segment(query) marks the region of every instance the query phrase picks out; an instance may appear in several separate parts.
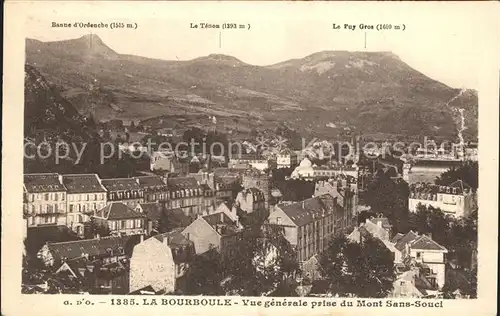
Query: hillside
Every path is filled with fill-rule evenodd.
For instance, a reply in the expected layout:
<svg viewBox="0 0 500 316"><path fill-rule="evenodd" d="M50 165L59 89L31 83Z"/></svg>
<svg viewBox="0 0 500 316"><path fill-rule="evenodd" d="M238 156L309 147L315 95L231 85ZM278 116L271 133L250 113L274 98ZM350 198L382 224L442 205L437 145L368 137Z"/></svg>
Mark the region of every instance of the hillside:
<svg viewBox="0 0 500 316"><path fill-rule="evenodd" d="M408 66L394 54L386 52L362 52L328 51L316 53L301 59L290 60L268 66L249 65L231 56L215 54L186 61L168 61L118 54L95 35L57 42L44 42L26 39L26 59L28 64L34 65L61 90L61 94L74 104L81 114L92 114L99 120L113 119L144 119L159 116L182 116L186 118L216 115L220 126L242 132L255 128L275 128L281 120L305 135L334 136L356 133L413 136L424 135L454 138L457 134L456 108L465 108L466 138L477 137L477 94L473 91L461 92L429 78ZM461 95L448 104L456 95Z"/></svg>

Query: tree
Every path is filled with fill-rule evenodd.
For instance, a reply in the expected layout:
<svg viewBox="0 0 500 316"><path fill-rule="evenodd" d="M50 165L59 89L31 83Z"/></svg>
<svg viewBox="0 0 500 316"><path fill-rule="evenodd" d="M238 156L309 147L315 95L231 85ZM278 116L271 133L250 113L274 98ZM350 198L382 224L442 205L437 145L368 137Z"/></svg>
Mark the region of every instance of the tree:
<svg viewBox="0 0 500 316"><path fill-rule="evenodd" d="M195 257L195 258L191 264L186 275L186 294L191 295L223 295L224 292L221 286L223 275L223 267L218 254L214 249L204 254Z"/></svg>
<svg viewBox="0 0 500 316"><path fill-rule="evenodd" d="M409 213L408 206L409 188L407 183L403 179L393 180L382 170L379 170L376 174L371 183L368 184L365 196L365 200L373 212L382 214L388 218L393 228L393 233L402 232L406 232Z"/></svg>
<svg viewBox="0 0 500 316"><path fill-rule="evenodd" d="M477 190L478 186L478 162L466 162L457 168L451 168L436 178L435 183L439 185L449 185L458 180L462 180L471 186L473 190Z"/></svg>
<svg viewBox="0 0 500 316"><path fill-rule="evenodd" d="M448 216L443 213L441 209L430 206L418 205L416 212L411 213L409 219L409 229L417 232L421 234L430 234L433 240L448 249L447 259L453 259L459 266L467 268L471 267L473 253L477 247L477 211L472 213L468 218L456 218L452 216Z"/></svg>
<svg viewBox="0 0 500 316"><path fill-rule="evenodd" d="M96 236L103 237L109 236L110 232L110 230L107 224L107 223L98 220L94 217L91 217L89 222L84 223L84 233L85 239L92 239L98 237Z"/></svg>
<svg viewBox="0 0 500 316"><path fill-rule="evenodd" d="M344 235L340 235L332 239L327 249L320 257L320 264L323 277L330 283L330 293L344 297L349 296L373 298L377 298L386 297L392 290L395 277L394 272L394 261L392 253L385 246L380 240L371 237L367 237L360 243L349 241Z"/></svg>
<svg viewBox="0 0 500 316"><path fill-rule="evenodd" d="M245 229L241 235L235 248L236 252L224 262L224 268L226 275L223 284L224 292L229 295L266 296L289 287L292 283L291 278L300 270L293 250L291 246L284 238L281 231L278 227L268 227L265 229Z"/></svg>

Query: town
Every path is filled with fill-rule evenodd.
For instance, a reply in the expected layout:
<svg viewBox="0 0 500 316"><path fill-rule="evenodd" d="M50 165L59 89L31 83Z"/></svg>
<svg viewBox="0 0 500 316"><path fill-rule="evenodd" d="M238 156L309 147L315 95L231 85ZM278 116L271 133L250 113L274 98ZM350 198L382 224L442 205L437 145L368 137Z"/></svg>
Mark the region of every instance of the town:
<svg viewBox="0 0 500 316"><path fill-rule="evenodd" d="M135 169L136 174L126 177L102 177L96 173L25 173L23 209L24 228L23 293L74 293L152 295L220 295L353 297L474 298L476 293L477 253L477 146L470 144L456 156L437 151L384 159L377 153L356 152L344 159L317 157L319 143L307 149L295 150L279 144L280 148L260 148L256 136L245 141L245 153L233 156L193 153L181 156L175 151L155 151L148 154L148 161ZM127 139L120 138L118 148L125 155L139 148L130 148ZM160 132L150 137L161 137Z"/></svg>

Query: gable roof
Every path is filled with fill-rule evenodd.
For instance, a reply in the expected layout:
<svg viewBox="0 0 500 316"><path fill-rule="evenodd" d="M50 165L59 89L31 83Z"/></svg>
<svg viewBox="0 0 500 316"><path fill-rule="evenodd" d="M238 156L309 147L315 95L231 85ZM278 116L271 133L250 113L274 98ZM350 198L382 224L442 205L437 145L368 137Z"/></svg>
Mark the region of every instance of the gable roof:
<svg viewBox="0 0 500 316"><path fill-rule="evenodd" d="M58 173L38 173L34 174L24 174L24 187L28 193L36 193L53 192L66 191L65 186L60 182Z"/></svg>
<svg viewBox="0 0 500 316"><path fill-rule="evenodd" d="M303 201L290 204L282 204L277 206L298 226L302 226L307 224L313 221L314 217L319 216L323 216L324 213L332 211L325 201L325 196L331 196L327 194L321 196L310 198Z"/></svg>
<svg viewBox="0 0 500 316"><path fill-rule="evenodd" d="M435 250L447 252L447 249L440 245L436 242L427 236L423 235L418 238L414 240L410 243L410 247L413 249L424 250Z"/></svg>
<svg viewBox="0 0 500 316"><path fill-rule="evenodd" d="M127 236L113 236L96 239L89 239L74 241L55 243L48 243L47 247L54 257L54 259L63 259L61 258L72 259L78 258L87 253L90 256L98 256L107 254L107 250L110 249L114 252L120 248L124 249L125 253L129 253L135 244L137 244L140 240L138 235L131 235Z"/></svg>
<svg viewBox="0 0 500 316"><path fill-rule="evenodd" d="M102 179L101 182L104 187L109 191L131 190L136 190L141 188L137 181L132 178L115 178L111 179Z"/></svg>
<svg viewBox="0 0 500 316"><path fill-rule="evenodd" d="M419 237L418 236L417 234L410 230L409 232L402 237L398 239L398 240L395 245L395 248L400 251L402 251L405 249L405 245Z"/></svg>
<svg viewBox="0 0 500 316"><path fill-rule="evenodd" d="M145 216L137 212L129 207L125 204L120 202L112 202L97 212L104 218L111 220L115 220L135 218L140 218Z"/></svg>
<svg viewBox="0 0 500 316"><path fill-rule="evenodd" d="M163 243L166 243L172 252L173 259L175 263L188 262L194 257L195 253L194 242L188 239L178 230L175 230L170 232L159 234L152 237Z"/></svg>
<svg viewBox="0 0 500 316"><path fill-rule="evenodd" d="M212 227L218 234L223 235L229 235L237 232L239 229L235 222L224 212L215 213L203 216L202 219ZM223 229L217 229L221 227Z"/></svg>
<svg viewBox="0 0 500 316"><path fill-rule="evenodd" d="M391 242L395 244L396 243L405 235L401 233L397 233L392 239Z"/></svg>
<svg viewBox="0 0 500 316"><path fill-rule="evenodd" d="M67 189L67 193L70 194L89 193L106 192L106 190L101 184L97 174L74 174L70 175L62 175L62 180L64 185Z"/></svg>

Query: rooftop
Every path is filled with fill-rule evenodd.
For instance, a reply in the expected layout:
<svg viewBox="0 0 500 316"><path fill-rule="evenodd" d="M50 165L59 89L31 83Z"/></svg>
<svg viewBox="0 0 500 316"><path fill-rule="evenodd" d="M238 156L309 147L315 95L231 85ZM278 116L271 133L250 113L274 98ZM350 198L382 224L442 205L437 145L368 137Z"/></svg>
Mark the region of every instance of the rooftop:
<svg viewBox="0 0 500 316"><path fill-rule="evenodd" d="M132 235L130 236L122 236L118 237L114 236L95 239L89 239L56 243L48 243L47 245L55 259L60 259L64 258L69 259L73 259L81 257L85 254L92 256L97 256L106 255L109 249L114 252L120 248L124 249L125 253L129 253L135 244L139 242L139 235Z"/></svg>
<svg viewBox="0 0 500 316"><path fill-rule="evenodd" d="M66 191L65 186L60 182L58 173L40 173L36 174L24 174L24 187L28 193L38 193L51 192Z"/></svg>
<svg viewBox="0 0 500 316"><path fill-rule="evenodd" d="M137 212L129 207L123 203L119 202L112 202L97 212L101 214L103 218L110 220L118 220L123 219L140 218L144 216L138 212Z"/></svg>
<svg viewBox="0 0 500 316"><path fill-rule="evenodd" d="M312 222L315 217L322 217L325 213L333 211L332 209L326 202L334 199L330 194L325 194L320 196L307 199L303 201L290 204L282 204L278 206L282 211L286 213L289 218L298 226L302 226Z"/></svg>
<svg viewBox="0 0 500 316"><path fill-rule="evenodd" d="M239 231L239 229L234 221L233 221L223 212L220 212L211 214L202 217L209 225L221 235L230 235L235 233Z"/></svg>
<svg viewBox="0 0 500 316"><path fill-rule="evenodd" d="M165 186L165 184L159 176L140 176L138 177L134 177L134 181L135 179L139 185L139 186L143 187L147 187L147 188L151 187L160 186Z"/></svg>
<svg viewBox="0 0 500 316"><path fill-rule="evenodd" d="M67 189L67 194L91 193L106 192L106 190L101 184L97 175L98 174L74 174L70 175L62 175L62 180L64 185Z"/></svg>
<svg viewBox="0 0 500 316"><path fill-rule="evenodd" d="M104 187L109 191L131 190L136 190L141 188L141 187L134 178L114 178L112 179L102 179L101 182Z"/></svg>
<svg viewBox="0 0 500 316"><path fill-rule="evenodd" d="M176 190L187 189L191 189L200 188L199 184L198 183L194 177L176 177L172 178L168 178L167 182L170 190L174 191Z"/></svg>

